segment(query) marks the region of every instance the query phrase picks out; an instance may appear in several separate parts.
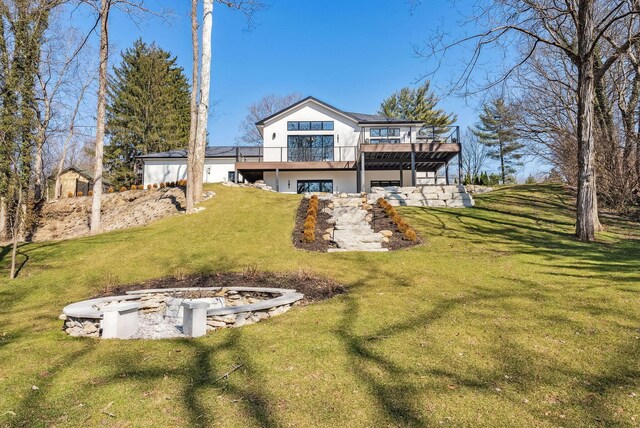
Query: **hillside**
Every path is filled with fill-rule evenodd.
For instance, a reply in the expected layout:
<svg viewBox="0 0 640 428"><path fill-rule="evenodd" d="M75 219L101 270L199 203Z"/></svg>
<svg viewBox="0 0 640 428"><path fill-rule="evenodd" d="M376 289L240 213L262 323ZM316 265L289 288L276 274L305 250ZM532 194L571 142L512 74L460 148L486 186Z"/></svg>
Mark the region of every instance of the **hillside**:
<svg viewBox="0 0 640 428"><path fill-rule="evenodd" d="M110 231L145 225L162 218L184 211L186 204L183 188L164 188L151 191L143 190L133 190L103 195L102 206L102 226L104 231ZM75 238L89 235L92 197L83 197L63 198L47 202L42 206L37 227L32 238L33 242Z"/></svg>
<svg viewBox="0 0 640 428"><path fill-rule="evenodd" d="M18 262L24 263L15 282L7 281L8 247L2 248L0 259L0 426L218 426L222 427L331 426L445 426L530 427L638 426L640 419L640 230L637 223L608 218L598 244L585 244L573 240L573 200L560 186L537 185L503 188L476 197L475 209L400 208L401 213L426 241L423 245L390 253L313 253L296 250L290 242L299 197L251 189L212 186L218 196L202 204L207 209L194 215L171 216L147 226L59 242L21 245ZM306 271L344 283L349 292L325 301L293 309L284 315L238 329L225 329L197 340L103 341L67 337L58 318L62 306L119 285L170 275L244 270L282 272ZM243 367L223 377L241 362Z"/></svg>

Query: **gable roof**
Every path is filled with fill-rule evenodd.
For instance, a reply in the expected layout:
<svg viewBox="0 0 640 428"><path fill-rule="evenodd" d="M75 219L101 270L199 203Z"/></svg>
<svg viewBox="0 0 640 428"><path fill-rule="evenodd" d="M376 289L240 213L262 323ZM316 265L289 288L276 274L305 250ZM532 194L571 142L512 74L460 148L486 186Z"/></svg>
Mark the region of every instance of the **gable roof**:
<svg viewBox="0 0 640 428"><path fill-rule="evenodd" d="M205 148L205 158L229 158L227 157L236 158L236 149L239 155L245 157L259 157L261 154L261 147L239 146L209 146ZM141 159L162 158L174 158L178 159L187 157L187 151L184 149L175 149L169 151L138 156L136 157Z"/></svg>
<svg viewBox="0 0 640 428"><path fill-rule="evenodd" d="M312 96L309 96L269 116L255 123L258 128L260 128L264 126L266 122L303 104L310 101L329 109L350 119L360 124L377 123L422 123L422 121L417 121L400 118L393 118L380 115L348 112L337 108Z"/></svg>

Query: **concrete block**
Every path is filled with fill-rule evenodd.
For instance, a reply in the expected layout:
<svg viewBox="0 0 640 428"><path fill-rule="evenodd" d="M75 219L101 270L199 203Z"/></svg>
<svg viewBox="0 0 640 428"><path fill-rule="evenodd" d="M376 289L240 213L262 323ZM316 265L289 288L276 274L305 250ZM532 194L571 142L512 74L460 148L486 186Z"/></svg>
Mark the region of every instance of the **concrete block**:
<svg viewBox="0 0 640 428"><path fill-rule="evenodd" d="M446 205L445 201L441 200L427 200L426 203L428 207L445 207Z"/></svg>
<svg viewBox="0 0 640 428"><path fill-rule="evenodd" d="M209 307L210 303L199 299L191 300L186 299L180 304L183 308L183 333L188 337L200 337L206 335L207 319L207 310Z"/></svg>
<svg viewBox="0 0 640 428"><path fill-rule="evenodd" d="M119 339L127 339L134 335L138 329L138 316L139 302L132 303L124 303L113 305L108 305L103 308L102 333L102 339L108 339L116 338Z"/></svg>

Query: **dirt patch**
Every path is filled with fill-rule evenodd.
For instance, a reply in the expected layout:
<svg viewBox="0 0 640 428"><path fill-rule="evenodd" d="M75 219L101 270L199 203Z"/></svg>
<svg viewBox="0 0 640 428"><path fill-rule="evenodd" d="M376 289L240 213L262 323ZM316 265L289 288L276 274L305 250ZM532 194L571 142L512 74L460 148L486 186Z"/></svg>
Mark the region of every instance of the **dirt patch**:
<svg viewBox="0 0 640 428"><path fill-rule="evenodd" d="M411 247L422 244L422 240L419 235L417 241L411 241L407 240L390 218L389 218L385 212L378 204L374 204L372 210L369 211L372 215L372 220L371 224L375 232L379 232L383 230L389 230L393 232L393 234L389 239L389 243L383 243L382 245L392 251Z"/></svg>
<svg viewBox="0 0 640 428"><path fill-rule="evenodd" d="M249 287L259 287L293 289L304 294L304 298L301 302L305 304L330 298L335 295L345 293L346 289L343 285L329 279L318 277L304 271L300 271L292 273L282 273L258 272L251 268L243 272L227 272L188 276L183 278L167 277L132 284L110 287L92 298L120 295L132 290L199 287L232 287L236 286Z"/></svg>
<svg viewBox="0 0 640 428"><path fill-rule="evenodd" d="M110 231L145 225L171 215L183 212L186 205L184 188L165 188L156 190L133 190L103 195L102 206L102 231ZM43 205L31 241L43 241L75 238L89 235L92 197L83 197L63 198L48 202Z"/></svg>
<svg viewBox="0 0 640 428"><path fill-rule="evenodd" d="M327 229L333 229L333 226L327 222L331 218L330 214L322 212L325 207L326 209L330 201L319 200L319 207L315 233L316 238L314 242L308 243L302 241L303 231L303 226L306 218L306 214L309 206L309 199L303 198L297 210L295 225L292 238L294 247L310 251L316 251L325 252L330 248L337 248L336 244L331 241L324 240L323 236L328 233Z"/></svg>

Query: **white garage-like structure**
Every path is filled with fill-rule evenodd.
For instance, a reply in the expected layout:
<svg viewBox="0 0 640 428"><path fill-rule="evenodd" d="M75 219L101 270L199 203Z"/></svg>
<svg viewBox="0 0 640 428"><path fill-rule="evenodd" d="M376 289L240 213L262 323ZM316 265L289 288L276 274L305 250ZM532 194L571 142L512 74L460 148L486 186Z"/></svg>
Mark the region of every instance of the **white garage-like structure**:
<svg viewBox="0 0 640 428"><path fill-rule="evenodd" d="M260 148L256 147L221 146L206 147L204 171L204 183L216 183L228 181L236 181L236 162L256 162L260 160L261 154ZM186 179L187 167L187 150L178 149L164 152L138 156L141 168L142 181L144 186L163 183L175 182ZM238 181L242 181L243 177L239 174Z"/></svg>

